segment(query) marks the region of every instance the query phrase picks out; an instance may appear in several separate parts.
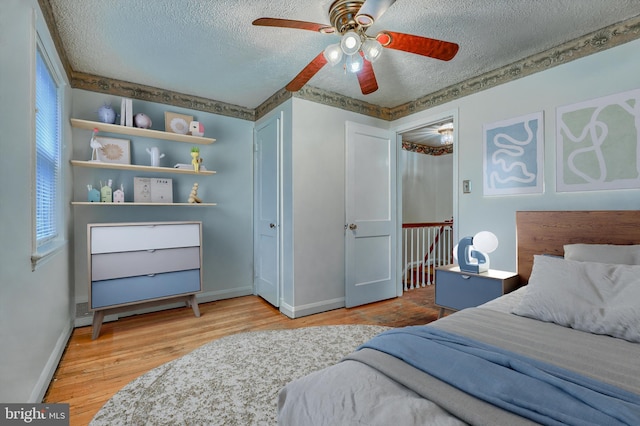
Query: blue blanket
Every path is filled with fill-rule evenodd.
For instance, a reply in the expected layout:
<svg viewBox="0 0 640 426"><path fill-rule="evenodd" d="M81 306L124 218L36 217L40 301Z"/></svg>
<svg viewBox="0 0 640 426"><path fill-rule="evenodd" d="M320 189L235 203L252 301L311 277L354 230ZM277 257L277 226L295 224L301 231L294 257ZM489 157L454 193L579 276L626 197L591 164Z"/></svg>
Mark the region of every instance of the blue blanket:
<svg viewBox="0 0 640 426"><path fill-rule="evenodd" d="M549 425L640 425L640 396L561 368L490 345L428 326L415 326L390 330L380 334L358 348L371 348L391 355L477 398L536 422Z"/></svg>

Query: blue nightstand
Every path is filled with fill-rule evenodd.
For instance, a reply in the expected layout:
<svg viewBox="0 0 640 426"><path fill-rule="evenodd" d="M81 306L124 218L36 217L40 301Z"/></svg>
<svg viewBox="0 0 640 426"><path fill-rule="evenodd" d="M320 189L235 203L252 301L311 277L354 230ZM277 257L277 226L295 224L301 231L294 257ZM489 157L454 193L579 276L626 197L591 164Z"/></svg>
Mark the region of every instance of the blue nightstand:
<svg viewBox="0 0 640 426"><path fill-rule="evenodd" d="M462 272L457 265L447 265L435 269L435 305L440 307L439 318L443 315L445 309L456 310L477 306L517 289L520 285L517 273L489 269L486 273L474 273Z"/></svg>

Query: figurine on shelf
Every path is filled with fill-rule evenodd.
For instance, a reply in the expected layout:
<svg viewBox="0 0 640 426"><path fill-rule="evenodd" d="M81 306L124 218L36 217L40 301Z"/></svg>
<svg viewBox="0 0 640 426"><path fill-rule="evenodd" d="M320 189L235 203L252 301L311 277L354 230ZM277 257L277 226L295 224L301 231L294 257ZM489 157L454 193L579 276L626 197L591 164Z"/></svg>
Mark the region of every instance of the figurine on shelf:
<svg viewBox="0 0 640 426"><path fill-rule="evenodd" d="M192 189L188 198L188 203L200 203L203 201L197 196L198 184L199 183L194 183Z"/></svg>
<svg viewBox="0 0 640 426"><path fill-rule="evenodd" d="M202 162L202 158L199 158L199 148L197 147L192 147L191 151L192 163L194 171L197 173L199 172L200 163Z"/></svg>
<svg viewBox="0 0 640 426"><path fill-rule="evenodd" d="M88 201L91 202L100 202L100 192L91 185L87 185L88 193Z"/></svg>
<svg viewBox="0 0 640 426"><path fill-rule="evenodd" d="M110 178L106 184L101 183L101 191L100 189L101 197L101 202L108 202L108 203L112 202L112 181Z"/></svg>
<svg viewBox="0 0 640 426"><path fill-rule="evenodd" d="M101 122L110 124L114 124L116 120L116 114L111 105L105 102L98 110L97 113L98 117Z"/></svg>
<svg viewBox="0 0 640 426"><path fill-rule="evenodd" d="M121 183L120 189L113 191L113 202L116 203L124 203L125 201L124 192L124 188L122 184Z"/></svg>
<svg viewBox="0 0 640 426"><path fill-rule="evenodd" d="M203 137L205 129L203 124L197 121L191 121L189 125L189 133L193 136Z"/></svg>
<svg viewBox="0 0 640 426"><path fill-rule="evenodd" d="M100 160L98 156L98 150L103 148L101 143L97 140L96 135L98 131L98 128L94 128L90 142L90 146L92 149L92 153L90 161L95 162L99 162Z"/></svg>
<svg viewBox="0 0 640 426"><path fill-rule="evenodd" d="M151 160L151 166L155 167L159 167L160 165L160 159L164 157L166 155L163 153L161 154L158 147L152 147L151 149L147 148L146 147L146 151L149 153Z"/></svg>
<svg viewBox="0 0 640 426"><path fill-rule="evenodd" d="M135 127L140 128L146 129L150 129L152 125L152 121L151 120L146 114L142 113L137 113L133 118Z"/></svg>

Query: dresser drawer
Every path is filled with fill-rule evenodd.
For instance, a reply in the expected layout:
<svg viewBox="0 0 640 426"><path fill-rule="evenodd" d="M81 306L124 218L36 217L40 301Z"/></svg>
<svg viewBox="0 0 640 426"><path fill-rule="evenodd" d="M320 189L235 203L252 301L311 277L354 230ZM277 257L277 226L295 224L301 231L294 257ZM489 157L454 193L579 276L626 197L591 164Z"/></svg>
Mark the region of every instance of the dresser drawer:
<svg viewBox="0 0 640 426"><path fill-rule="evenodd" d="M458 310L470 307L474 307L494 299L503 295L503 280L475 275L445 271L436 269L435 284L435 304L442 307Z"/></svg>
<svg viewBox="0 0 640 426"><path fill-rule="evenodd" d="M91 310L126 304L134 302L141 302L185 294L200 292L200 269L192 270L134 277L122 278L110 280L96 281L91 283Z"/></svg>
<svg viewBox="0 0 640 426"><path fill-rule="evenodd" d="M90 226L91 254L118 252L137 251L155 249L200 246L200 223L182 223L160 224L149 223L140 225Z"/></svg>
<svg viewBox="0 0 640 426"><path fill-rule="evenodd" d="M152 250L95 254L91 255L91 281L95 281L125 277L194 269L200 269L200 247L186 247L184 248Z"/></svg>

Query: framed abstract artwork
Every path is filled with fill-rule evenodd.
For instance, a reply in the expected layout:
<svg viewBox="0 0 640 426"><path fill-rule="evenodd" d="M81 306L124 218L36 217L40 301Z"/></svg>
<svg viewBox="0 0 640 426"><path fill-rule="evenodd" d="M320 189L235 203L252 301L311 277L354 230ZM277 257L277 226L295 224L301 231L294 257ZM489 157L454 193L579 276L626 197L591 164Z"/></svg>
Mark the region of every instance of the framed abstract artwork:
<svg viewBox="0 0 640 426"><path fill-rule="evenodd" d="M640 89L639 89L556 108L556 130L557 134L556 155L556 169L557 173L556 190L560 192L621 189L640 188Z"/></svg>
<svg viewBox="0 0 640 426"><path fill-rule="evenodd" d="M98 161L106 163L125 164L130 164L130 141L123 139L106 137L96 136L95 139L100 143L101 147L97 149L97 157Z"/></svg>
<svg viewBox="0 0 640 426"><path fill-rule="evenodd" d="M487 196L543 193L543 164L544 152L543 111L489 124L483 125L483 193Z"/></svg>
<svg viewBox="0 0 640 426"><path fill-rule="evenodd" d="M191 116L170 112L165 112L165 131L168 132L186 135L189 130L189 125L192 120L193 122L193 116Z"/></svg>

